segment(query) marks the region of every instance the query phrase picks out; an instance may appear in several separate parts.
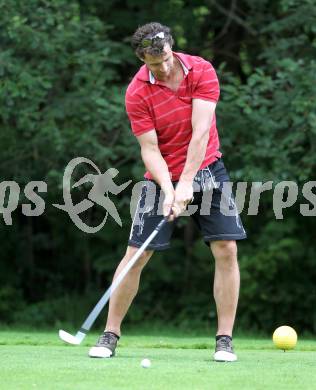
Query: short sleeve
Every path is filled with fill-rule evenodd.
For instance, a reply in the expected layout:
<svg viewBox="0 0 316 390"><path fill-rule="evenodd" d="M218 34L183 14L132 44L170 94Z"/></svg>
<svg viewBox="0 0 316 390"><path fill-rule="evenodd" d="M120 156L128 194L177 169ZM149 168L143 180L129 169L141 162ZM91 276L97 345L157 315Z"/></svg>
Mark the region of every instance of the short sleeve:
<svg viewBox="0 0 316 390"><path fill-rule="evenodd" d="M125 101L126 111L130 121L132 130L135 136L138 136L150 131L155 128L152 117L149 112L148 107L141 97L136 95L132 95L127 92L125 96Z"/></svg>
<svg viewBox="0 0 316 390"><path fill-rule="evenodd" d="M211 64L207 61L203 61L203 64L198 65L201 67L199 71L197 71L197 80L196 85L193 92L192 98L195 98L217 102L219 98L220 92L219 84L217 76L215 70Z"/></svg>

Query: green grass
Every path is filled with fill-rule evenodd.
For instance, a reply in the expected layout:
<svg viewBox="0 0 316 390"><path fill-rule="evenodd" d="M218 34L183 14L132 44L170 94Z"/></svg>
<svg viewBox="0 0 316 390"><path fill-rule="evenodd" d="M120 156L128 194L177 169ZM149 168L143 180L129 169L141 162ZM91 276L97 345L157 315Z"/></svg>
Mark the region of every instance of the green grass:
<svg viewBox="0 0 316 390"><path fill-rule="evenodd" d="M192 334L175 330L168 330L163 333L153 330L150 334L148 330L138 334L134 331L127 332L121 340L117 355L114 359L90 359L87 355L89 346L94 344L97 334L89 334L81 346L71 346L63 344L57 337L57 332L16 331L0 330L0 354L1 358L0 381L0 390L29 390L33 389L56 390L108 390L112 389L145 390L155 389L160 390L190 389L194 390L211 389L252 389L315 389L316 377L315 363L316 359L316 342L308 339L300 340L295 350L286 352L275 349L270 338L256 338L248 336L237 336L234 340L235 347L239 360L233 363L218 363L211 361L214 345L213 339L202 334ZM151 358L152 367L144 370L139 364L144 357Z"/></svg>

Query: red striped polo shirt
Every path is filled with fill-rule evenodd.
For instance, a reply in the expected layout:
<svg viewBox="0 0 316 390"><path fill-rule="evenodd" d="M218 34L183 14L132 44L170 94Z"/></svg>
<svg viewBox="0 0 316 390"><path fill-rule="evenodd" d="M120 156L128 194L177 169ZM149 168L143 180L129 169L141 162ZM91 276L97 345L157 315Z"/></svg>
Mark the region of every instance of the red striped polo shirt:
<svg viewBox="0 0 316 390"><path fill-rule="evenodd" d="M173 91L169 88L161 84L153 76L146 65L142 66L132 80L127 89L125 99L126 109L134 135L139 136L154 129L157 134L159 149L167 164L172 180L175 181L179 179L185 165L188 148L192 135L192 125L191 121L192 111L192 98L217 102L219 97L219 84L215 70L209 62L200 57L176 52L172 53L180 60L184 70L184 78L177 91ZM199 169L202 169L220 157L218 131L217 133L215 114L210 127L209 139L205 157ZM146 172L145 177L152 179L150 172Z"/></svg>

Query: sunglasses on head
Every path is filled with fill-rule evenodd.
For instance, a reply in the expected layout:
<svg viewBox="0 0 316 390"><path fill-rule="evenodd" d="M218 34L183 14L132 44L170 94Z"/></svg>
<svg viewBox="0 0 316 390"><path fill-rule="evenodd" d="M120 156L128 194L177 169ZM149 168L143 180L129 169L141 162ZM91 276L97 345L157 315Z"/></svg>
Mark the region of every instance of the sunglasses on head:
<svg viewBox="0 0 316 390"><path fill-rule="evenodd" d="M144 38L141 42L141 46L142 48L146 48L152 46L155 41L157 40L161 40L165 38L165 36L164 32L161 32L156 34L152 37L148 37Z"/></svg>

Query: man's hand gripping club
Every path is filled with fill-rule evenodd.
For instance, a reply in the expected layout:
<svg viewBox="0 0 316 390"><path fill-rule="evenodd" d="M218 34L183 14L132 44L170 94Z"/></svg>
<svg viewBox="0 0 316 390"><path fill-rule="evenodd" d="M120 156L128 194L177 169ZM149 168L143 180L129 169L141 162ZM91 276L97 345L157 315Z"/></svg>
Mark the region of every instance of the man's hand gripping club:
<svg viewBox="0 0 316 390"><path fill-rule="evenodd" d="M163 212L164 216L170 215L169 221L172 221L180 215L186 210L188 204L192 202L193 198L193 183L191 182L180 181L177 185L175 189L169 189L166 191L164 191L165 197L163 204Z"/></svg>

